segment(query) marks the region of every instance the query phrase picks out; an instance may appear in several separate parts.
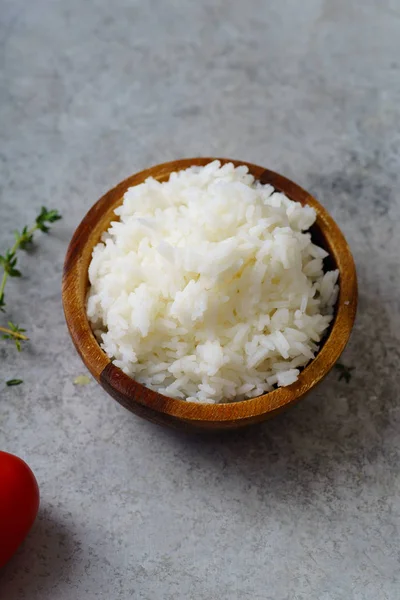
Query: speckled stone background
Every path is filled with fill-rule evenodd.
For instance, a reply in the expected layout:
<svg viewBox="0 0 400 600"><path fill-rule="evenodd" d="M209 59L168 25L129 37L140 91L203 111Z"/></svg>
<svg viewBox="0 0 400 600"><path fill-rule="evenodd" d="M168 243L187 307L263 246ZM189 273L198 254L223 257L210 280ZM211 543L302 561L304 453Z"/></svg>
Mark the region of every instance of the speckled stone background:
<svg viewBox="0 0 400 600"><path fill-rule="evenodd" d="M1 600L397 600L400 596L400 388L399 377L400 317L399 270L400 212L400 6L397 0L234 0L170 1L156 0L0 0L1 249L9 245L12 230L33 219L42 202L62 210L64 218L21 262L24 278L7 286L12 318L29 328L31 343L19 357L5 342L0 345L0 446L25 458L36 474L41 490L41 513L26 542L0 575ZM61 265L70 236L86 211L102 193L133 172L161 161L196 155L221 155L251 161L282 172L313 192L324 203L341 226L353 250L358 269L360 294L358 322L342 361L356 369L348 385L334 371L317 390L293 410L259 428L230 436L201 439L167 431L134 417L110 399L93 381L87 386L74 386L73 379L86 372L73 348L64 323L60 295ZM24 385L7 389L5 380L23 374Z"/></svg>

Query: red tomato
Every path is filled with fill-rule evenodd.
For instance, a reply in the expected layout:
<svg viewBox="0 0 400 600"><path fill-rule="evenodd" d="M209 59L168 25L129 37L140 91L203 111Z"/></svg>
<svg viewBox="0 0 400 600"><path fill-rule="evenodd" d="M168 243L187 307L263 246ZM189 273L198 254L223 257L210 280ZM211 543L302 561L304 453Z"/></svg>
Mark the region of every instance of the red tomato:
<svg viewBox="0 0 400 600"><path fill-rule="evenodd" d="M37 482L31 470L23 460L11 454L0 451L0 567L4 565L12 556L26 536L36 517L39 505L39 491Z"/></svg>

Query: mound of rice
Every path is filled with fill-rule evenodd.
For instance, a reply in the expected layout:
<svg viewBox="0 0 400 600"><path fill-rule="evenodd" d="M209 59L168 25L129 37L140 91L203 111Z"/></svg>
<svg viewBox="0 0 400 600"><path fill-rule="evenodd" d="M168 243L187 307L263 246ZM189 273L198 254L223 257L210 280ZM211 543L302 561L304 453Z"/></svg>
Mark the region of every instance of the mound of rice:
<svg viewBox="0 0 400 600"><path fill-rule="evenodd" d="M160 183L151 178L126 192L122 204L115 212L120 219L112 223L94 250L89 270L90 288L87 303L87 314L102 348L118 367L144 385L165 395L203 403L247 399L294 382L305 365L315 356L320 342L330 323L338 291L338 271L323 272L323 260L328 254L312 242L308 230L317 217L313 208L293 202L270 186L257 183L244 165L239 167L215 161L204 167L194 167L171 174L168 182Z"/></svg>

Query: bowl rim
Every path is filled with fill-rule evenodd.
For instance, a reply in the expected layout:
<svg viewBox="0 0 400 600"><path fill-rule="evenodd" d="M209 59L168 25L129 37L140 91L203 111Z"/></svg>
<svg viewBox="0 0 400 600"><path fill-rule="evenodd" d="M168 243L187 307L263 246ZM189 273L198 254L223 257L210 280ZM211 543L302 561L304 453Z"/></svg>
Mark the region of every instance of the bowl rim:
<svg viewBox="0 0 400 600"><path fill-rule="evenodd" d="M129 408L136 404L179 420L216 422L248 420L255 417L262 418L296 402L313 388L328 374L343 351L349 339L355 319L357 306L357 279L354 261L349 247L340 229L324 207L310 194L294 182L275 172L247 162L224 158L188 158L159 164L132 175L107 192L91 207L74 232L66 254L62 283L62 298L65 317L72 340L84 363L95 378L122 404ZM251 174L262 183L270 183L275 189L284 193L291 199L314 207L317 214L316 224L322 234L339 271L339 293L333 323L321 349L301 372L296 382L289 386L279 388L255 398L239 401L224 402L216 404L206 404L171 398L153 391L136 381L114 365L99 345L93 333L86 315L86 296L88 285L88 266L94 245L98 243L103 228L99 226L100 220L107 214L109 224L116 207L121 204L124 193L130 187L141 183L150 176L164 182L171 172L194 166L203 166L217 159L223 164L232 163L236 166L245 165Z"/></svg>

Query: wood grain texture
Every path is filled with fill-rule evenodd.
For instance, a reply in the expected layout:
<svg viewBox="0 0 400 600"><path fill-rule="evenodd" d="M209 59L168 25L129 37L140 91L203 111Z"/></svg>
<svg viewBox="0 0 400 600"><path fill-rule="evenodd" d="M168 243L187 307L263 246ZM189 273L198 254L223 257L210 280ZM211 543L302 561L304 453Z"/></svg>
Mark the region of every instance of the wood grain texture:
<svg viewBox="0 0 400 600"><path fill-rule="evenodd" d="M313 206L317 214L317 220L311 231L314 241L330 252L329 268L339 268L340 293L335 310L335 317L328 334L318 354L301 373L297 381L289 387L280 388L256 398L239 402L215 404L199 404L170 398L148 389L125 374L113 364L99 346L92 332L86 315L85 304L88 287L88 270L93 248L114 218L114 209L122 203L124 192L130 187L142 183L149 175L160 181L167 180L171 172L197 165L204 166L215 158L196 158L175 161L155 166L130 177L105 194L89 211L75 232L69 246L65 261L62 288L63 305L67 324L74 344L89 371L110 395L131 411L154 422L184 429L207 430L233 429L263 421L300 400L327 375L346 346L354 323L357 305L357 282L354 261L344 236L330 215L310 194L293 182L278 174L253 164L226 159L218 159L223 164L231 161L236 166L246 164L253 175L264 184L269 183L295 201Z"/></svg>

